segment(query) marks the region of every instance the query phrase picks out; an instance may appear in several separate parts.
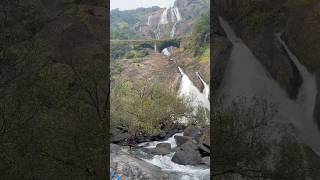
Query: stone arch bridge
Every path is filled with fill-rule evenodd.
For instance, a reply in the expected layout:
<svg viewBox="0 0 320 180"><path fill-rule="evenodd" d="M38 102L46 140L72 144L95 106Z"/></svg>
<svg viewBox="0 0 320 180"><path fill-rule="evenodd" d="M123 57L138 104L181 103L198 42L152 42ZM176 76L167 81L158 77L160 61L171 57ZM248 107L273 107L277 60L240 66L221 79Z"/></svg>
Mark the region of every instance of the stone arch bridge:
<svg viewBox="0 0 320 180"><path fill-rule="evenodd" d="M134 40L110 40L111 43L128 43L131 47L138 46L145 48L150 48L154 49L155 52L162 52L162 50L166 48L171 46L179 48L180 46L181 39L185 37L178 37L180 38L162 39L158 39Z"/></svg>

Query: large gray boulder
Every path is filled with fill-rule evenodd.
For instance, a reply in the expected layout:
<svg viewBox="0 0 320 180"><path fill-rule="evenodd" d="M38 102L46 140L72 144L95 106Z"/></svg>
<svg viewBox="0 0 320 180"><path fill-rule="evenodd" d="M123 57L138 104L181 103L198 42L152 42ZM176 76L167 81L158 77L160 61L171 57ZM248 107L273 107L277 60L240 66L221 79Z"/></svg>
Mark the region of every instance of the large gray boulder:
<svg viewBox="0 0 320 180"><path fill-rule="evenodd" d="M157 144L155 149L153 150L152 154L159 155L166 155L170 153L171 151L171 144L169 143L159 143L161 144Z"/></svg>
<svg viewBox="0 0 320 180"><path fill-rule="evenodd" d="M185 165L198 165L202 163L202 159L201 155L199 151L198 145L190 141L189 141L177 148L177 150L172 159L172 161L178 164Z"/></svg>
<svg viewBox="0 0 320 180"><path fill-rule="evenodd" d="M185 136L174 136L175 141L178 147L179 146L180 146L188 141L191 141L193 139L191 137Z"/></svg>

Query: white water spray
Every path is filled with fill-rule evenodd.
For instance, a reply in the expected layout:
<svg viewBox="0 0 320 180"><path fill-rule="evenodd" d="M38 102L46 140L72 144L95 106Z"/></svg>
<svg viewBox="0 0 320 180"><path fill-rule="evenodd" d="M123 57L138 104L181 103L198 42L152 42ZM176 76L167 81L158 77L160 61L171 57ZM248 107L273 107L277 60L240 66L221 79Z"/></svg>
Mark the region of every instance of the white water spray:
<svg viewBox="0 0 320 180"><path fill-rule="evenodd" d="M179 66L178 68L182 76L180 86L178 93L178 95L187 99L191 100L191 104L193 107L197 107L201 106L206 108L206 109L210 110L210 103L208 97L208 90L207 88L206 92L201 93L199 90L193 83L189 78L183 71ZM203 80L202 82L204 86L204 87L208 86Z"/></svg>
<svg viewBox="0 0 320 180"><path fill-rule="evenodd" d="M160 167L162 170L176 174L176 177L173 179L178 179L185 180L183 179L196 180L209 180L210 170L208 167L203 166L199 166L181 165L177 164L172 161L171 160L174 155L174 153L170 153L170 154L162 156L163 155L156 155L154 156L150 159L142 159L145 161L156 166ZM139 144L138 146L150 149L155 148L157 144L162 143L170 143L172 149L173 148L178 147L175 141L174 136L181 136L184 134L182 133L178 133L176 134L175 134L167 140L163 141L158 141L143 143Z"/></svg>

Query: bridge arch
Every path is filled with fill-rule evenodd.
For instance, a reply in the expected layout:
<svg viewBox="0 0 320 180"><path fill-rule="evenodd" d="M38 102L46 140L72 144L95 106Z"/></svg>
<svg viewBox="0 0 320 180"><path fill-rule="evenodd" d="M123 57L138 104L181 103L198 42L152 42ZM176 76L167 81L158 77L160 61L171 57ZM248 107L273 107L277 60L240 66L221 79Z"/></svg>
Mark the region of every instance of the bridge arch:
<svg viewBox="0 0 320 180"><path fill-rule="evenodd" d="M160 52L162 52L162 50L171 46L179 48L180 46L180 40L178 39L169 39L171 40L166 40L158 41L157 44L157 50Z"/></svg>

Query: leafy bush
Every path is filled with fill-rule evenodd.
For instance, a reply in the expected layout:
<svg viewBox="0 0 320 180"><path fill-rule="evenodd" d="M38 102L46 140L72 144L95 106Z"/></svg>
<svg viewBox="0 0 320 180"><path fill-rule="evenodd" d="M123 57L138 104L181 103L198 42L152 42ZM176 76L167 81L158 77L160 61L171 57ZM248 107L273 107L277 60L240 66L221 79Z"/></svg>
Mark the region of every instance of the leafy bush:
<svg viewBox="0 0 320 180"><path fill-rule="evenodd" d="M231 174L237 174L248 177L264 176L266 172L263 161L264 161L270 151L270 147L266 137L266 130L271 126L269 126L275 114L272 104L268 103L267 101L255 98L251 99L245 98L239 98L230 102L230 105L223 105L219 100L213 104L214 106L211 113L211 122L210 126L213 128L211 136L214 137L213 146L213 155L215 159L214 171L213 176L220 177L225 177Z"/></svg>
<svg viewBox="0 0 320 180"><path fill-rule="evenodd" d="M150 135L164 130L180 118L186 116L191 113L191 107L183 101L183 99L177 97L176 92L170 90L164 85L159 84L139 83L135 87L130 83L120 79L111 90L110 100L111 104L110 110L111 114L111 126L121 126L128 130L129 134L134 136L139 134Z"/></svg>

